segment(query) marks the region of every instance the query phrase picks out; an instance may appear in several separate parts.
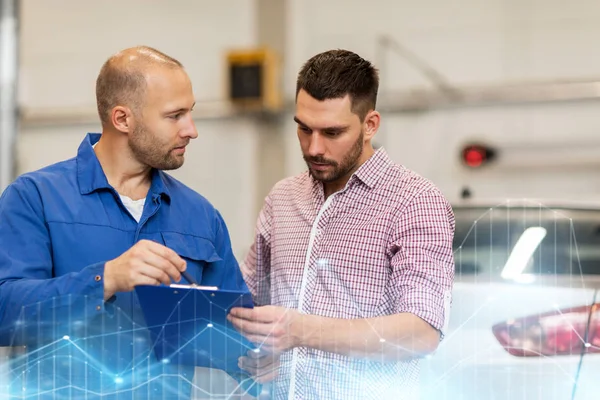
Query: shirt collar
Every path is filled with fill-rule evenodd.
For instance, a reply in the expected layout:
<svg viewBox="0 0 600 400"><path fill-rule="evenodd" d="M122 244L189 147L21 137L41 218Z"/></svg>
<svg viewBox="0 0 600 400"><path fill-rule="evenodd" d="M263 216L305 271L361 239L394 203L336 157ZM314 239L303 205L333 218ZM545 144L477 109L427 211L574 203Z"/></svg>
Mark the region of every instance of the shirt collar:
<svg viewBox="0 0 600 400"><path fill-rule="evenodd" d="M393 164L383 147L379 147L370 158L357 169L351 178L355 177L364 183L368 187L372 189L383 176L388 169Z"/></svg>
<svg viewBox="0 0 600 400"><path fill-rule="evenodd" d="M355 181L360 181L370 189L372 189L383 176L388 169L393 164L383 147L379 147L369 159L358 168L350 178L343 190L349 189L353 186ZM312 196L317 200L317 204L321 204L324 200L324 195L323 182L316 180L307 170L307 172L312 183Z"/></svg>
<svg viewBox="0 0 600 400"><path fill-rule="evenodd" d="M78 151L76 159L77 165L77 177L81 195L89 194L101 189L113 189L109 183L92 146L100 140L101 134L93 133L88 133L80 145ZM150 191L154 196L163 196L170 201L170 193L164 181L163 172L155 169L152 169L152 181Z"/></svg>

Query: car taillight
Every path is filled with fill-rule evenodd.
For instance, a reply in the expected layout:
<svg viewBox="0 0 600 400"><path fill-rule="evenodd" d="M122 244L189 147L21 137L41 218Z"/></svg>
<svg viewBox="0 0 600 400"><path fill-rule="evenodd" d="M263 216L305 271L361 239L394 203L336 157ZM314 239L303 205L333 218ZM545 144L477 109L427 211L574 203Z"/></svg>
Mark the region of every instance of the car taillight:
<svg viewBox="0 0 600 400"><path fill-rule="evenodd" d="M515 356L523 357L542 356L552 356L578 354L584 352L593 353L600 352L600 304L567 309L511 320L494 325L492 330L496 338L507 352Z"/></svg>

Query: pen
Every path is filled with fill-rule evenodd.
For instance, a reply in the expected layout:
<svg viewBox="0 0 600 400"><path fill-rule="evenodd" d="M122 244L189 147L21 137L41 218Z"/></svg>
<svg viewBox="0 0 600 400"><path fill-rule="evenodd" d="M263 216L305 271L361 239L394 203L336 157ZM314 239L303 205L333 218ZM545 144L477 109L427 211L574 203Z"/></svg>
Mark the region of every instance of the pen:
<svg viewBox="0 0 600 400"><path fill-rule="evenodd" d="M198 284L192 276L186 271L182 271L181 273L184 278L193 286L197 286Z"/></svg>

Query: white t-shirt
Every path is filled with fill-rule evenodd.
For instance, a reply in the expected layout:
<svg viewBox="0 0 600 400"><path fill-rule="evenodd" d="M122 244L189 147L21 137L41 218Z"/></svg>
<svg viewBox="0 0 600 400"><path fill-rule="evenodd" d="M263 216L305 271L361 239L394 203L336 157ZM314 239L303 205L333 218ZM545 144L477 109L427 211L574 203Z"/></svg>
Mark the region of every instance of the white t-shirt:
<svg viewBox="0 0 600 400"><path fill-rule="evenodd" d="M142 215L146 199L144 198L137 200L133 200L126 196L119 194L120 197L124 205L137 222L139 223Z"/></svg>

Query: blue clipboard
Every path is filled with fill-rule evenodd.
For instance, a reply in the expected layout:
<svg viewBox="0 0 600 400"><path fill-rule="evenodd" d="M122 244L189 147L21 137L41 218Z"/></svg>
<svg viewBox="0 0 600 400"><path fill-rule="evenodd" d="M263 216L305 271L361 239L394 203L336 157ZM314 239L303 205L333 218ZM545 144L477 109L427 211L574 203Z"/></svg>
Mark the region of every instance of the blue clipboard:
<svg viewBox="0 0 600 400"><path fill-rule="evenodd" d="M215 287L173 284L169 286L139 286L135 288L153 345L154 353L159 361L185 365L211 368L223 370L239 382L246 391L255 396L260 393L262 385L254 382L247 372L238 367L238 358L258 348L238 332L226 318L230 310L235 307L254 308L251 293L241 291L221 290Z"/></svg>

